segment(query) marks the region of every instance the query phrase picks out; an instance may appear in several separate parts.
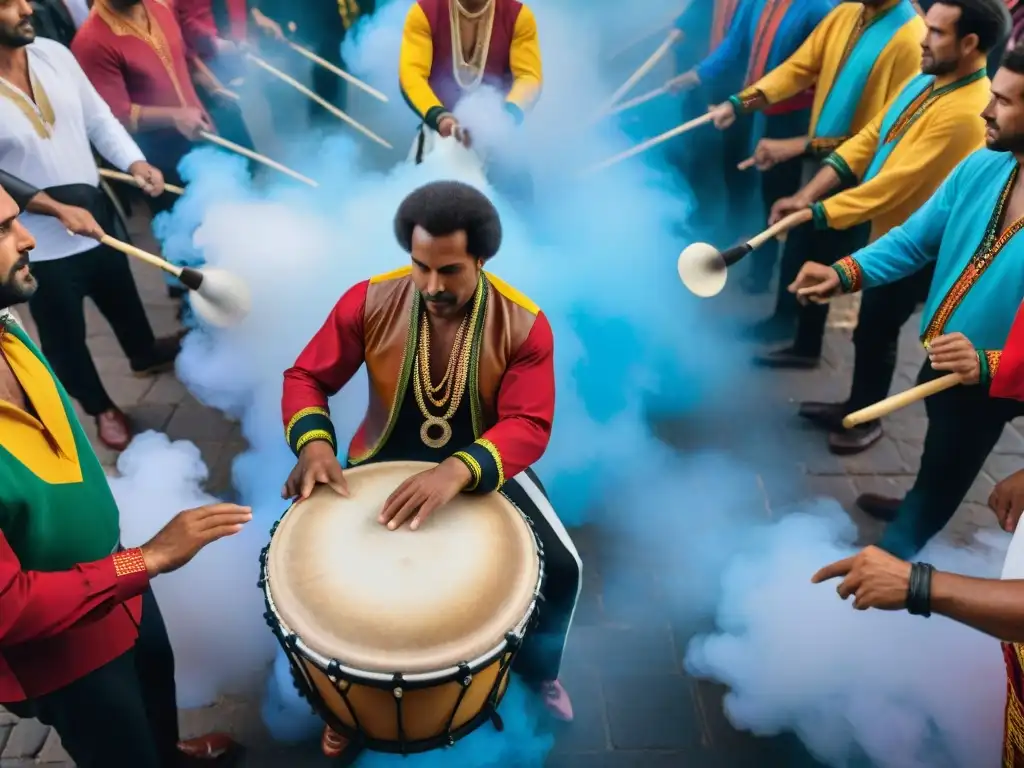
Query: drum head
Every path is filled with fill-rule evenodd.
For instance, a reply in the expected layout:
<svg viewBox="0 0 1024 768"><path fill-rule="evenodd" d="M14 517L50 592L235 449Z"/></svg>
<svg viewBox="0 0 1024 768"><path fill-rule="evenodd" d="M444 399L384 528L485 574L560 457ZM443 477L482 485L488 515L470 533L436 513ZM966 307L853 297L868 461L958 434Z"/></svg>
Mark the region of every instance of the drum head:
<svg viewBox="0 0 1024 768"><path fill-rule="evenodd" d="M319 486L309 499L296 503L283 517L269 546L267 587L284 622L311 649L346 666L369 672L414 674L438 671L481 656L496 647L527 615L539 577L539 558L531 529L513 505L500 494L462 495L433 513L415 533L406 525L393 532L376 521L386 499L406 478L437 465L418 462L392 462L358 467L345 472L351 497L343 499L327 486Z"/></svg>

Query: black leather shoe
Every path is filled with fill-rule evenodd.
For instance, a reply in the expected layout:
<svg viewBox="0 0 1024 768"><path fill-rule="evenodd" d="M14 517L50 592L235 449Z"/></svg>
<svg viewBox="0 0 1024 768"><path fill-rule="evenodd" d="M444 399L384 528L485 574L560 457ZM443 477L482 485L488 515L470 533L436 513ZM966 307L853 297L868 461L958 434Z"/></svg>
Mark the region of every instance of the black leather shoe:
<svg viewBox="0 0 1024 768"><path fill-rule="evenodd" d="M795 347L790 346L760 355L755 356L753 360L755 364L760 367L782 369L812 370L818 367L820 363L820 355L808 355L800 353Z"/></svg>
<svg viewBox="0 0 1024 768"><path fill-rule="evenodd" d="M896 498L882 496L878 494L867 493L859 496L856 501L857 506L868 515L883 522L891 522L896 519L903 500Z"/></svg>
<svg viewBox="0 0 1024 768"><path fill-rule="evenodd" d="M860 453L868 449L883 436L883 431L879 421L872 421L847 429L841 429L829 434L829 447L831 452L838 455L852 455Z"/></svg>
<svg viewBox="0 0 1024 768"><path fill-rule="evenodd" d="M800 404L798 414L819 427L832 431L843 430L842 421L848 411L847 402L835 403L812 401L805 401Z"/></svg>
<svg viewBox="0 0 1024 768"><path fill-rule="evenodd" d="M740 335L744 340L762 343L780 343L793 338L796 326L795 321L782 319L774 315L745 328Z"/></svg>

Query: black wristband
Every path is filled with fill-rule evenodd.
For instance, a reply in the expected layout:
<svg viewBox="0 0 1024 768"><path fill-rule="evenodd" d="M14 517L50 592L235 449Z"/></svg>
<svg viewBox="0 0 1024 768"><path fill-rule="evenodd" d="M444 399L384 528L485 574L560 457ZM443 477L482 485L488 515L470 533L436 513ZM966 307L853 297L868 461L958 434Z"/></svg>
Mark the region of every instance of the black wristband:
<svg viewBox="0 0 1024 768"><path fill-rule="evenodd" d="M912 615L927 617L931 616L931 587L932 575L935 569L932 565L925 563L912 563L907 595L907 611Z"/></svg>

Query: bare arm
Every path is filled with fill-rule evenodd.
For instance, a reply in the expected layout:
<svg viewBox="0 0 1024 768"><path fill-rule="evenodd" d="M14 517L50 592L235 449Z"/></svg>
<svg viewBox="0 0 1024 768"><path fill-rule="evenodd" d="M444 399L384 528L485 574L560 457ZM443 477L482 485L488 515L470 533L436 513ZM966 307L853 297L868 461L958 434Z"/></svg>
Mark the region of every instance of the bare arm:
<svg viewBox="0 0 1024 768"><path fill-rule="evenodd" d="M931 600L932 611L964 624L1003 641L1014 643L1024 642L1024 580L980 579L942 572L935 572L932 577Z"/></svg>

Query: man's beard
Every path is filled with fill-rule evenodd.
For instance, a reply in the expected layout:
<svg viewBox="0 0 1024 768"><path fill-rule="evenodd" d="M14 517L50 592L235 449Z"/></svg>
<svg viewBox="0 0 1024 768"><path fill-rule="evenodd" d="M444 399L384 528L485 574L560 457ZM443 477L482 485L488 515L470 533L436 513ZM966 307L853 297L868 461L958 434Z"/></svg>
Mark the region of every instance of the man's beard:
<svg viewBox="0 0 1024 768"><path fill-rule="evenodd" d="M922 73L926 75L942 76L951 73L955 71L959 63L956 59L946 60L941 60L933 58L929 64L922 63Z"/></svg>
<svg viewBox="0 0 1024 768"><path fill-rule="evenodd" d="M999 152L1008 152L1015 153L1024 152L1024 134L1007 134L1000 132L991 140L986 134L986 144L988 149ZM999 128L991 123L987 123L987 127L994 127L998 132Z"/></svg>
<svg viewBox="0 0 1024 768"><path fill-rule="evenodd" d="M4 281L0 282L0 310L24 303L33 296L38 286L31 272L26 279L19 279L16 273L30 264L28 254L24 253L9 271Z"/></svg>
<svg viewBox="0 0 1024 768"><path fill-rule="evenodd" d="M8 28L0 27L0 47L15 48L23 47L32 43L36 37L36 32L30 17L21 22L13 28Z"/></svg>

